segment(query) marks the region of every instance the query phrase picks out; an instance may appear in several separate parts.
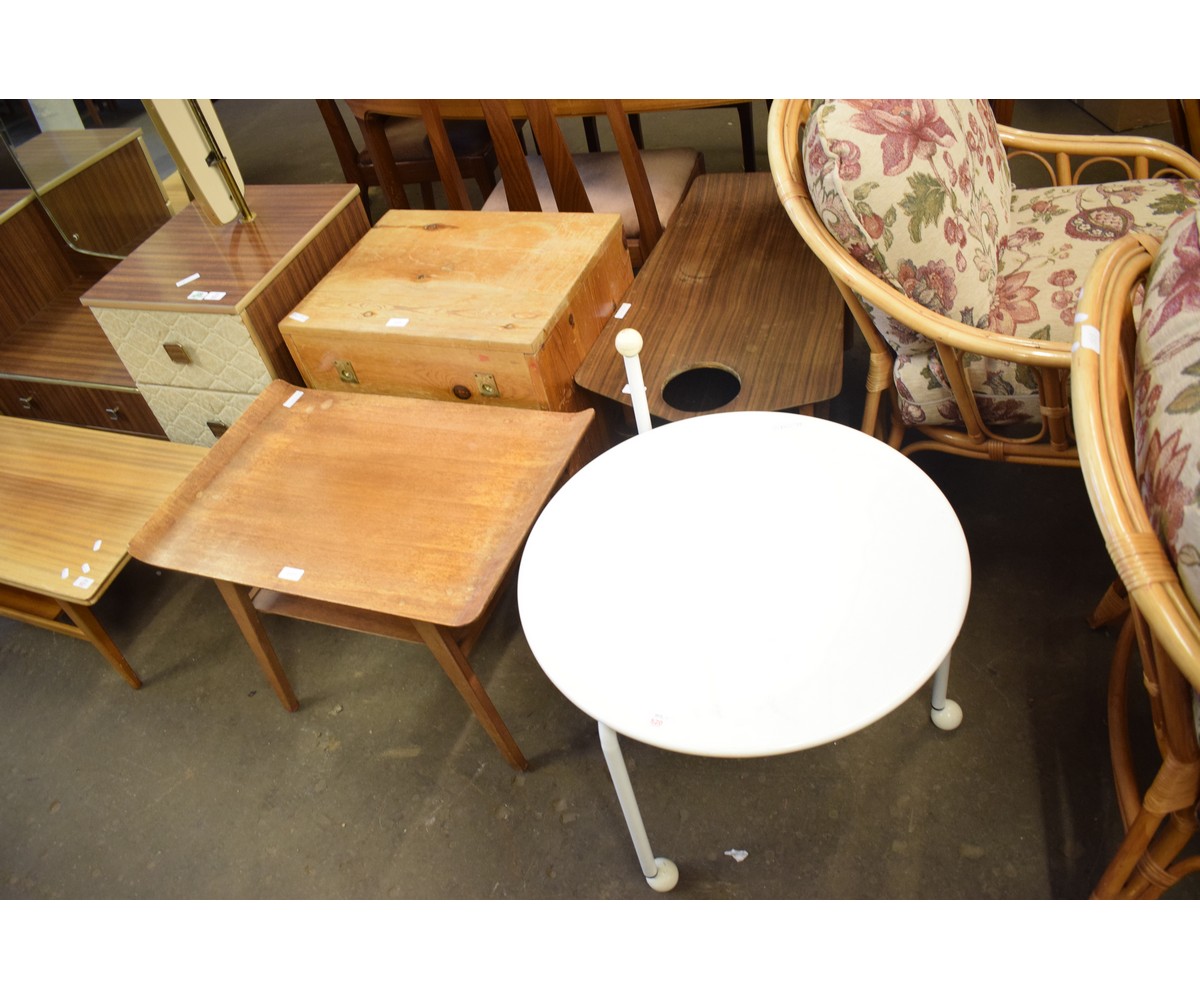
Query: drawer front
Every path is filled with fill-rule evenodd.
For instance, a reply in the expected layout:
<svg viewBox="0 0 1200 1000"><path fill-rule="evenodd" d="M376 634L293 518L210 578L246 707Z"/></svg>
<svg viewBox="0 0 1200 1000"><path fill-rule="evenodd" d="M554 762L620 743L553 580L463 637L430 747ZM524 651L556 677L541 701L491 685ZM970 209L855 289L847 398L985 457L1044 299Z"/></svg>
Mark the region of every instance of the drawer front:
<svg viewBox="0 0 1200 1000"><path fill-rule="evenodd" d="M144 398L135 391L111 390L57 383L28 382L0 378L0 413L5 415L166 438L165 432Z"/></svg>
<svg viewBox="0 0 1200 1000"><path fill-rule="evenodd" d="M354 391L448 401L458 401L541 409L547 408L534 364L524 354L433 345L403 344L392 338L345 338L288 334L284 337L306 383L311 388Z"/></svg>
<svg viewBox="0 0 1200 1000"><path fill-rule="evenodd" d="M269 384L270 376L240 316L93 307L93 313L127 369L139 385L143 383L256 394Z"/></svg>
<svg viewBox="0 0 1200 1000"><path fill-rule="evenodd" d="M210 447L227 427L232 425L257 395L154 385L145 385L140 387L146 401L171 441Z"/></svg>

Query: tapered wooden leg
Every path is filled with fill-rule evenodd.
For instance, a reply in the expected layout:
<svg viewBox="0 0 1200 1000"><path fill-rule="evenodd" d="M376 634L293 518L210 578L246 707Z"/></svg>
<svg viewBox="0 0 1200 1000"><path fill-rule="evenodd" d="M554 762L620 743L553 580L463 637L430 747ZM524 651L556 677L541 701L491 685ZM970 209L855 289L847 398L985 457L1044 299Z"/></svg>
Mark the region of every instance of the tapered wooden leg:
<svg viewBox="0 0 1200 1000"><path fill-rule="evenodd" d="M290 711L297 711L299 704L281 664L267 635L261 619L251 601L248 588L225 581L215 580L217 587L256 658L265 677L286 709Z"/></svg>
<svg viewBox="0 0 1200 1000"><path fill-rule="evenodd" d="M59 605L85 637L105 658L132 688L139 689L142 683L89 607L59 600Z"/></svg>
<svg viewBox="0 0 1200 1000"><path fill-rule="evenodd" d="M527 770L528 764L508 729L449 631L433 624L414 621L414 625L423 642L430 648L438 662L510 765L519 770Z"/></svg>

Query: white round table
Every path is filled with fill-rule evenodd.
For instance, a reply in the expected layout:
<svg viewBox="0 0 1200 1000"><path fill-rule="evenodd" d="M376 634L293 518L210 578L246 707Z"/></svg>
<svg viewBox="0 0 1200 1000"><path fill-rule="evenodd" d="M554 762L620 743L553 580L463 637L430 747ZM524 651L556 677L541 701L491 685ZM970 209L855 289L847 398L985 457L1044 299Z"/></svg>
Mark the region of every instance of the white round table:
<svg viewBox="0 0 1200 1000"><path fill-rule="evenodd" d="M950 652L965 615L970 589L970 559L960 524L942 492L912 461L870 436L830 421L790 414L743 412L693 417L628 439L584 466L549 502L530 533L518 575L520 618L533 654L556 688L598 723L605 755L644 874L651 886L665 892L677 882L675 865L652 854L617 740L616 733L662 748L699 755L739 758L779 754L827 743L866 727L902 703L934 674L933 719L941 728L955 728L962 714L945 696Z"/></svg>

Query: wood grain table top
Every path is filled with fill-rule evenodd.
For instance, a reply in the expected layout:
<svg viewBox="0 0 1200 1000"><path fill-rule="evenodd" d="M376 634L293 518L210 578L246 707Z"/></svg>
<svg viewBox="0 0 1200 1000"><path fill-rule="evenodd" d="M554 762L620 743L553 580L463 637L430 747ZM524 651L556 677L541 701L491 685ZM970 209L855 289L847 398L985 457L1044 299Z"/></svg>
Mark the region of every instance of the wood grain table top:
<svg viewBox="0 0 1200 1000"><path fill-rule="evenodd" d="M392 337L411 344L462 345L536 353L609 243L621 244L619 216L596 214L427 211L390 210L279 324L284 336L319 329L322 334Z"/></svg>
<svg viewBox="0 0 1200 1000"><path fill-rule="evenodd" d="M128 560L128 541L206 453L207 449L148 438L23 419L0 417L0 582L78 604L93 605Z"/></svg>
<svg viewBox="0 0 1200 1000"><path fill-rule="evenodd" d="M669 421L696 415L665 402L662 388L676 374L695 367L723 369L737 374L742 387L733 401L707 412L750 410L778 411L827 401L841 391L844 304L825 267L807 247L782 208L769 173L703 175L697 178L652 255L625 296L630 306L622 318L611 319L574 377L580 386L607 398L628 402L622 391L627 381L623 360L613 347L616 334L627 327L639 330L645 342L640 356L651 414Z"/></svg>
<svg viewBox="0 0 1200 1000"><path fill-rule="evenodd" d="M235 221L218 227L209 222L193 202L161 227L81 298L86 306L239 314L321 231L329 221L359 196L355 184L246 186L246 199L256 216L252 222Z"/></svg>
<svg viewBox="0 0 1200 1000"><path fill-rule="evenodd" d="M276 380L257 399L131 542L130 552L152 565L324 602L453 627L471 623L485 610L592 418L592 414L490 408L406 398L300 389Z"/></svg>

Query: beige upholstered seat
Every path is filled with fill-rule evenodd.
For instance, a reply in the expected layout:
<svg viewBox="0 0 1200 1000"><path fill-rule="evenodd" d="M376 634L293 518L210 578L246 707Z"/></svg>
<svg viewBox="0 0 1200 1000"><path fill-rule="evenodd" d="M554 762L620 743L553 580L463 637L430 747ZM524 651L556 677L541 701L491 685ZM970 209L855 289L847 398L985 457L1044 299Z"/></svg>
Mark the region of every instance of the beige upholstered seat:
<svg viewBox="0 0 1200 1000"><path fill-rule="evenodd" d="M614 152L576 153L573 158L594 213L620 213L627 246L640 242L640 226L619 154ZM661 225L665 228L698 172L696 151L683 149L641 151L641 156ZM527 159L543 212L556 210L554 193L542 158L532 156ZM509 210L502 176L500 182L484 204L483 210Z"/></svg>

